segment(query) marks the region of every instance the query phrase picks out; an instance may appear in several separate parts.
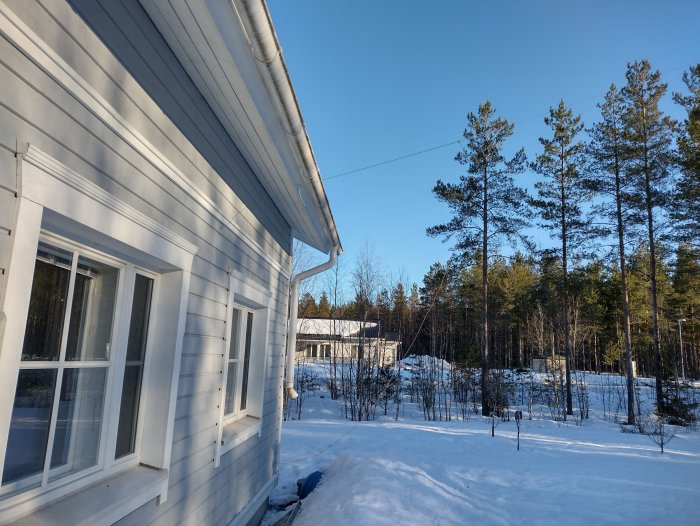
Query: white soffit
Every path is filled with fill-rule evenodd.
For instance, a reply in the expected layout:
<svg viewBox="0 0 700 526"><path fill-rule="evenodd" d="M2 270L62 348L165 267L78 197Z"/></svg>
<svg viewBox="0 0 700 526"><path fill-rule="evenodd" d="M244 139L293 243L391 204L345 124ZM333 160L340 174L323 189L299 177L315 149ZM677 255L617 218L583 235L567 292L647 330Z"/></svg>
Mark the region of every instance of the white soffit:
<svg viewBox="0 0 700 526"><path fill-rule="evenodd" d="M323 252L328 252L334 243L314 193L306 179L298 153L292 145L293 141L283 123L282 110L269 92L260 74L240 20L229 0L204 0L193 2L182 0L140 0L142 5L180 62L292 228L292 236Z"/></svg>

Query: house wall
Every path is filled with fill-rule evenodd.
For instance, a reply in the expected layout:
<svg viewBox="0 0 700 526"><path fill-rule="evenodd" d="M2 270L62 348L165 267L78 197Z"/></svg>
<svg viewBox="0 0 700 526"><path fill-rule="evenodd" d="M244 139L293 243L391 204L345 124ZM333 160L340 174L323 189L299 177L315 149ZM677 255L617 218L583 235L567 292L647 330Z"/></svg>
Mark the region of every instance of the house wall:
<svg viewBox="0 0 700 526"><path fill-rule="evenodd" d="M347 361L358 358L358 351L359 341L315 340L307 340L299 339L296 348L296 356L298 360L304 360L314 362L319 362L330 361L332 356L335 360ZM363 343L365 358L369 358L374 363L378 362L380 366L394 366L396 362L398 342L393 341L379 340L372 338L366 338ZM330 349L331 357L320 357L321 345L329 345ZM317 345L318 355L315 357L311 356L310 346Z"/></svg>
<svg viewBox="0 0 700 526"><path fill-rule="evenodd" d="M16 163L12 152L5 149L0 149L0 301L4 296L6 277L6 271L8 266L12 240L11 236L12 232L17 203L17 190ZM1 337L4 324L4 320L0 318L0 335Z"/></svg>
<svg viewBox="0 0 700 526"><path fill-rule="evenodd" d="M136 1L73 2L77 8L100 33L113 35L109 49L70 5L58 0L7 0L10 9L39 36L139 133L164 154L214 204L215 212L174 183L148 159L137 151L42 69L0 34L0 263L0 305L4 293L2 272L10 258L17 186L15 154L18 141L34 145L125 202L196 245L199 249L193 264L179 382L167 502L151 502L120 521L124 524L226 524L274 477L279 418L291 245L290 229L192 84ZM265 379L262 432L222 456L220 468L213 468L219 411L229 267L234 268L269 292L271 299L269 349ZM236 224L234 230L220 220L221 215Z"/></svg>

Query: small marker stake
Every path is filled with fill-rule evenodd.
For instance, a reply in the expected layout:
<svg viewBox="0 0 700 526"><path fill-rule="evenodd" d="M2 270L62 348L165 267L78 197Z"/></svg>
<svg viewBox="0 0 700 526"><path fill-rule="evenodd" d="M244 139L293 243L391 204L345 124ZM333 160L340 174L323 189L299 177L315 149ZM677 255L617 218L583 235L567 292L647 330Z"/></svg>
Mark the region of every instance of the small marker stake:
<svg viewBox="0 0 700 526"><path fill-rule="evenodd" d="M517 429L517 449L519 452L519 443L520 427L522 419L522 411L518 410L515 413L515 417Z"/></svg>

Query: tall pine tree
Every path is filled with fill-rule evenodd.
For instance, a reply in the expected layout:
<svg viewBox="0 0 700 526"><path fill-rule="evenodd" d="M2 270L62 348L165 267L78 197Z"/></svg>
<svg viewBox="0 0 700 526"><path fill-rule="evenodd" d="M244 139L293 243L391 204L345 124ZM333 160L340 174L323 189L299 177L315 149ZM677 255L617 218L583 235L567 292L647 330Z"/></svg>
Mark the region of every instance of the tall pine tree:
<svg viewBox="0 0 700 526"><path fill-rule="evenodd" d="M451 221L427 229L429 236L457 237L455 249L459 258L472 258L477 251L483 254L482 277L482 287L481 377L482 415L490 415L488 382L489 376L488 278L488 258L491 251L503 239L515 239L526 225L525 192L514 185L511 175L522 172L525 166L524 150L520 150L508 161L502 153L505 142L513 133L514 125L501 118L497 118L489 101L478 106L478 112L467 114L467 127L464 131L466 146L456 155L456 160L467 167L468 176L461 176L459 183L446 183L439 180L433 190L438 199L447 203L453 214Z"/></svg>
<svg viewBox="0 0 700 526"><path fill-rule="evenodd" d="M674 205L674 219L677 223L680 240L700 248L700 64L696 64L683 74L683 79L690 93L686 95L679 93L674 93L674 101L683 106L687 112L687 117L684 121L682 131L678 139L678 146L681 157L682 177L677 187Z"/></svg>
<svg viewBox="0 0 700 526"><path fill-rule="evenodd" d="M624 88L625 110L623 114L627 158L626 169L634 184L632 202L645 226L648 239L650 284L652 319L652 337L656 376L657 411L663 411L662 362L659 321L659 308L657 278L657 229L659 225L659 215L664 208L668 207L671 196L671 181L672 171L676 162L673 146L675 123L659 109L659 102L666 93L667 85L661 82L659 71L651 71L651 64L647 61L629 63L626 74L627 84Z"/></svg>
<svg viewBox="0 0 700 526"><path fill-rule="evenodd" d="M561 241L563 320L566 384L566 414L573 414L571 379L571 351L569 312L569 273L568 266L571 251L579 248L588 231L588 225L582 213L581 204L588 199L588 193L582 168L583 164L584 143L579 140L578 136L584 126L579 115L574 117L571 109L565 106L561 100L557 108L550 108L549 115L543 122L552 129L552 138L539 138L544 150L530 166L545 179L536 183L538 198L531 200L542 220L540 226L554 232Z"/></svg>
<svg viewBox="0 0 700 526"><path fill-rule="evenodd" d="M623 326L627 380L627 418L629 424L635 424L634 401L634 378L632 366L632 353L625 245L626 196L628 192L623 176L623 168L625 148L622 125L624 102L621 91L613 84L606 94L604 102L598 105L601 111L601 121L593 126L589 132L591 140L588 147L588 153L592 169L590 180L594 189L606 197L596 211L610 222L611 228L604 227L601 233L606 236L616 236L617 240L621 282L621 299L623 310ZM614 207L610 208L610 200L614 201Z"/></svg>

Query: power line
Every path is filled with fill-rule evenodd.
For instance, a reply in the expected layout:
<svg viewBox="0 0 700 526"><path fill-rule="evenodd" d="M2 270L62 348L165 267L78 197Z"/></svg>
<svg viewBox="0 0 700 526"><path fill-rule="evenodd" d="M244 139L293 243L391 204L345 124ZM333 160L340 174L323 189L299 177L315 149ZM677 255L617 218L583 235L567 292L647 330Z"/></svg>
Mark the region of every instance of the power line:
<svg viewBox="0 0 700 526"><path fill-rule="evenodd" d="M458 139L450 142L429 148L407 154L394 158L365 166L324 178L322 179L326 181L388 164L436 150L452 145L457 144L462 145ZM606 93L599 93L597 94L575 100L569 105L574 106L590 100L602 97ZM549 113L545 111L519 120L514 123L516 125L545 116ZM692 66L692 64L671 68L660 72L662 75Z"/></svg>
<svg viewBox="0 0 700 526"><path fill-rule="evenodd" d="M326 181L340 177L372 168L384 165L408 158L456 144L459 144L459 141L452 141L448 143L418 151L384 161L362 167L325 178Z"/></svg>
<svg viewBox="0 0 700 526"><path fill-rule="evenodd" d="M365 166L328 177L324 178L324 182L330 180L343 176L363 171L402 160L408 158L426 153L452 145L457 144L461 146L461 142L457 140L429 148L407 154L394 158ZM514 123L515 125L548 115L546 111L541 113L524 118ZM572 106L585 101L596 98L602 95L601 93L572 102Z"/></svg>

